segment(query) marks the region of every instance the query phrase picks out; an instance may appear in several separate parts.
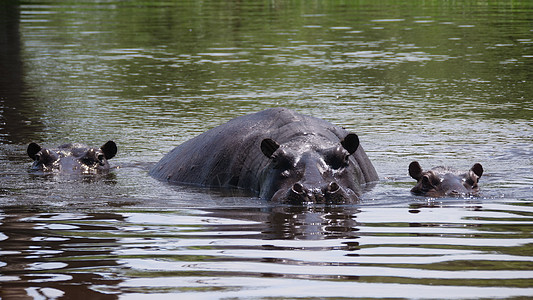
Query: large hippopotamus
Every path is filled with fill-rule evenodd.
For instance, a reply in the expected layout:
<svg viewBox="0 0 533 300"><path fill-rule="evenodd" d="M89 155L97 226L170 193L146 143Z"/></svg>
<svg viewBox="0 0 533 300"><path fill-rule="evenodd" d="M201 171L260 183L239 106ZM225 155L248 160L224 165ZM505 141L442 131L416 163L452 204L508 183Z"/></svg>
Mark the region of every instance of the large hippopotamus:
<svg viewBox="0 0 533 300"><path fill-rule="evenodd" d="M463 172L456 171L452 169L443 167L437 167L425 172L417 161L412 161L409 166L409 173L412 178L417 180L417 184L411 189L411 192L416 195L420 195L428 197L459 196L474 195L479 191L478 182L483 173L483 168L481 164L477 163L472 166L470 170Z"/></svg>
<svg viewBox="0 0 533 300"><path fill-rule="evenodd" d="M54 149L50 149L44 148L35 143L29 143L27 150L28 156L34 161L31 168L33 170L48 172L54 171L79 173L86 174L93 174L107 172L110 167L108 161L116 155L117 151L117 146L113 141L109 141L99 148L91 147L83 144L75 143L64 144Z"/></svg>
<svg viewBox="0 0 533 300"><path fill-rule="evenodd" d="M353 203L357 201L362 192L362 185L379 179L375 169L361 146L357 135L321 119L301 114L285 108L273 108L256 113L238 117L208 131L176 147L165 156L151 169L150 174L155 178L177 184L188 184L212 187L229 187L245 189L264 199L282 203L321 203L332 204Z"/></svg>

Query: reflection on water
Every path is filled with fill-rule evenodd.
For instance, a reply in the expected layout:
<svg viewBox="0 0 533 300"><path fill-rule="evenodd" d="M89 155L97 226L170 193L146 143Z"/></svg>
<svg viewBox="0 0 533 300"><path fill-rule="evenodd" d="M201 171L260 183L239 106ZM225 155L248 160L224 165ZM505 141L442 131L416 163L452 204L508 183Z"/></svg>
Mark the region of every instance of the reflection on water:
<svg viewBox="0 0 533 300"><path fill-rule="evenodd" d="M451 293L449 298L481 296L501 297L531 295L530 281L533 264L530 255L532 239L530 232L531 219L523 208L512 204L490 204L484 209L478 200L466 205L462 200L448 206L384 207L322 207L304 208L300 207L224 208L200 210L145 210L84 213L80 212L40 212L18 207L4 207L1 229L4 236L1 244L3 297L25 295L28 285L36 294L72 297L83 294L107 298L145 294L191 293L208 299L217 291L216 297L248 296L252 289L256 295L294 297L308 294L304 290L317 292L314 296L352 297L347 292L356 288L363 295L389 297L387 289L401 283L405 288L395 289L399 297L417 298L426 287L433 286L424 296L430 298L442 297L441 292ZM326 290L317 289L316 284Z"/></svg>
<svg viewBox="0 0 533 300"><path fill-rule="evenodd" d="M532 204L533 111L531 1L396 2L264 1L65 2L27 0L0 4L0 265L0 295L1 299L108 298L180 297L191 298L443 298L533 297ZM274 206L239 191L169 186L146 175L151 165L178 144L229 119L274 106L286 106L327 120L357 132L382 181L368 188L360 203L354 206L308 207ZM97 144L114 139L120 148L110 174L101 177L28 173L31 162L24 151L30 141L50 146L71 142ZM408 163L414 160L428 166L446 165L463 170L480 161L484 167L480 197L463 199L429 199L412 196L409 192L414 183L407 173Z"/></svg>
<svg viewBox="0 0 533 300"><path fill-rule="evenodd" d="M38 298L51 298L62 297L71 298L83 296L93 298L97 297L110 298L116 298L112 295L106 296L92 290L90 285L78 285L84 282L97 282L114 285L121 281L115 278L111 278L103 272L96 271L117 266L118 262L112 258L112 250L116 248L117 242L115 238L92 237L82 234L86 232L94 232L110 230L111 226L98 224L98 220L104 219L108 222L125 220L122 216L112 213L100 213L92 215L83 215L33 212L24 207L14 207L3 210L0 227L3 237L1 242L2 264L2 272L0 278L3 284L1 295L3 299L13 299L28 295ZM79 233L71 237L61 233L67 231L75 231ZM73 224L68 221L81 222ZM81 272L68 270L82 270Z"/></svg>
<svg viewBox="0 0 533 300"><path fill-rule="evenodd" d="M30 104L35 99L29 95L26 90L28 86L25 82L24 77L23 62L21 56L21 41L19 21L20 10L14 1L0 3L0 66L3 75L0 78L0 142L21 143L25 137L30 137L34 135L35 131L39 131L42 126L40 118L41 113Z"/></svg>

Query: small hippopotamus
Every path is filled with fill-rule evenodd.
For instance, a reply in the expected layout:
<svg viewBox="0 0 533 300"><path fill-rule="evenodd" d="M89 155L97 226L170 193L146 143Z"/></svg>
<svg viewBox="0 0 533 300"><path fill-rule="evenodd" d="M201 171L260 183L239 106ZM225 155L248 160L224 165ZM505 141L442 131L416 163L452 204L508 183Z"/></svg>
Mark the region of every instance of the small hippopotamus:
<svg viewBox="0 0 533 300"><path fill-rule="evenodd" d="M301 204L306 203L340 204L357 202L363 190L362 185L379 179L375 169L361 146L357 135L322 119L300 114L287 108L273 108L256 113L238 117L208 131L176 147L159 161L150 171L150 176L176 184L188 184L211 187L228 187L248 190L259 197L279 203Z"/></svg>
<svg viewBox="0 0 533 300"><path fill-rule="evenodd" d="M62 145L55 149L51 149L43 148L35 143L30 143L27 149L27 153L30 158L34 160L31 169L46 172L54 171L71 172L79 172L85 174L93 174L107 172L110 167L108 161L116 155L117 151L117 146L113 141L109 141L99 148L96 148L77 143L71 143Z"/></svg>
<svg viewBox="0 0 533 300"><path fill-rule="evenodd" d="M457 196L462 196L475 194L479 191L478 182L483 173L483 168L481 164L477 163L473 165L471 169L466 172L460 172L444 167L437 167L427 171L423 171L420 165L417 161L412 161L409 166L409 173L411 177L417 180L417 184L411 190L412 194L430 197Z"/></svg>

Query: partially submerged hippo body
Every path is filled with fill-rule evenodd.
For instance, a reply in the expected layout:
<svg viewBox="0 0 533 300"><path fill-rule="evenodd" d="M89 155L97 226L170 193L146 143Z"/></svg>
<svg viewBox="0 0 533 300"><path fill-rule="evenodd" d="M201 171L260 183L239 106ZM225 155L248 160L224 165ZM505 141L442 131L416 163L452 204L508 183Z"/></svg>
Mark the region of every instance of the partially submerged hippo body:
<svg viewBox="0 0 533 300"><path fill-rule="evenodd" d="M241 116L208 131L176 147L159 161L149 173L155 178L177 184L190 184L211 187L233 187L249 190L259 197L277 202L298 204L307 202L324 203L355 203L362 192L362 184L378 180L378 175L359 142L357 135L321 119L300 114L286 108L273 108L253 114Z"/></svg>
<svg viewBox="0 0 533 300"><path fill-rule="evenodd" d="M481 164L477 163L469 170L466 172L458 172L448 168L438 167L432 169L428 171L424 171L418 162L414 161L409 165L409 173L412 178L417 180L417 184L410 190L414 194L430 197L459 196L471 195L475 194L479 191L478 182L483 173L483 168Z"/></svg>
<svg viewBox="0 0 533 300"><path fill-rule="evenodd" d="M108 161L116 155L117 151L117 146L113 141L109 141L99 148L91 147L86 145L75 143L64 144L55 149L51 149L43 148L35 143L30 143L27 149L27 154L34 162L31 168L33 170L48 172L68 172L88 174L93 174L107 172L110 167Z"/></svg>

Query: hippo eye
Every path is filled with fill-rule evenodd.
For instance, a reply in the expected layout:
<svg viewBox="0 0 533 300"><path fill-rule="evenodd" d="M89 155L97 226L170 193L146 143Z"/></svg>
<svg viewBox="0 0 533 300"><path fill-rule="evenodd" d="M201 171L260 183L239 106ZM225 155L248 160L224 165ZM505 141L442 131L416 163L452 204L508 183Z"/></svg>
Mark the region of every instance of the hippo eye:
<svg viewBox="0 0 533 300"><path fill-rule="evenodd" d="M277 169L282 170L286 170L290 168L290 164L288 160L286 159L277 159L275 162L274 168Z"/></svg>
<svg viewBox="0 0 533 300"><path fill-rule="evenodd" d="M468 187L475 188L477 185L477 181L472 178L466 178L462 180L464 181L463 185L466 185Z"/></svg>
<svg viewBox="0 0 533 300"><path fill-rule="evenodd" d="M434 175L430 172L422 177L422 185L424 189L428 190L436 188L441 183L441 179Z"/></svg>
<svg viewBox="0 0 533 300"><path fill-rule="evenodd" d="M33 157L36 158L33 160L37 161L40 161L41 157L41 154L37 154Z"/></svg>
<svg viewBox="0 0 533 300"><path fill-rule="evenodd" d="M283 170L287 170L291 168L292 166L292 160L290 156L280 154L273 157L274 169Z"/></svg>
<svg viewBox="0 0 533 300"><path fill-rule="evenodd" d="M99 154L97 157L97 158L100 162L104 161L105 157L103 154Z"/></svg>
<svg viewBox="0 0 533 300"><path fill-rule="evenodd" d="M349 155L343 152L339 153L329 153L331 154L325 156L325 160L328 165L333 169L337 170L348 166L349 162Z"/></svg>

